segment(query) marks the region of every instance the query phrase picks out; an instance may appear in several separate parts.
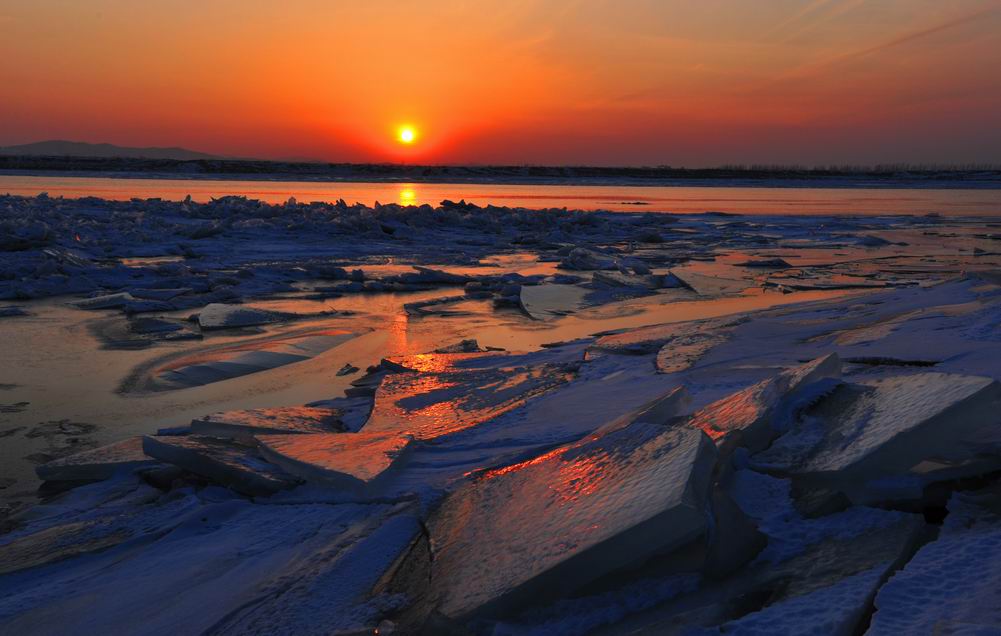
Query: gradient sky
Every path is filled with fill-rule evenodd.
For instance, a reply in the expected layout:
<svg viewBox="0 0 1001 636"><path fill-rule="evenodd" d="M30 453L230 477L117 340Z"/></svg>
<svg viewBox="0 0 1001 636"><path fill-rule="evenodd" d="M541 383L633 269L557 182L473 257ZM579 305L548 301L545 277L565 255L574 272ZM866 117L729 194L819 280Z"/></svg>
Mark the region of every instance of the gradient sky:
<svg viewBox="0 0 1001 636"><path fill-rule="evenodd" d="M0 0L0 146L60 138L135 146L176 145L221 155L361 161L705 166L732 163L1001 163L1001 0L671 0L339 1L178 0L150 2L103 0ZM405 122L419 130L419 141L408 148L394 141L394 131Z"/></svg>

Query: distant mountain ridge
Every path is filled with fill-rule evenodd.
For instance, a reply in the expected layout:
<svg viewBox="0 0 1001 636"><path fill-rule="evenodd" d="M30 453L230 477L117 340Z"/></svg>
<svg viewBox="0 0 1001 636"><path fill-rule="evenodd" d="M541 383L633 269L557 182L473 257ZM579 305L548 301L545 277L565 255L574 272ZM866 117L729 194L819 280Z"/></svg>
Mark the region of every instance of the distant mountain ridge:
<svg viewBox="0 0 1001 636"><path fill-rule="evenodd" d="M50 140L40 142L9 146L0 146L0 155L38 156L73 157L162 159L181 160L222 159L226 157L198 152L179 147L126 147L105 143L91 143L60 140Z"/></svg>

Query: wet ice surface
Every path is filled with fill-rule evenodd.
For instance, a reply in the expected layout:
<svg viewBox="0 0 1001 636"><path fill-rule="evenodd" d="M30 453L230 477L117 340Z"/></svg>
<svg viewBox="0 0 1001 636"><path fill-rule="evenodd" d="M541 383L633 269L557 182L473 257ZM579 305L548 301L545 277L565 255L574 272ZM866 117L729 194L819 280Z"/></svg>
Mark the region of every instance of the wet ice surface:
<svg viewBox="0 0 1001 636"><path fill-rule="evenodd" d="M946 631L997 626L987 607L998 582L990 558L973 568L968 554L993 549L994 491L1000 465L1001 253L993 220L931 217L799 218L584 213L496 208L265 204L233 198L207 204L7 198L0 228L0 327L9 364L0 369L0 495L7 508L0 537L0 632L61 633L86 602L85 631L321 633L384 630L473 633L689 633L776 630L785 633L892 633L936 624ZM975 602L963 603L933 579L944 568ZM915 590L925 590L921 612L911 610ZM38 504L36 472L49 481Z"/></svg>

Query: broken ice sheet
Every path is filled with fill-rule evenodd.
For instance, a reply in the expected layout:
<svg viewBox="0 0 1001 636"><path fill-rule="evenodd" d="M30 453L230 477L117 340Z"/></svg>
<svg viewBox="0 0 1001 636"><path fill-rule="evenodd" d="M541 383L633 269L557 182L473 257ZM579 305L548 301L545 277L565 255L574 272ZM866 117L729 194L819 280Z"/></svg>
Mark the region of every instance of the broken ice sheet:
<svg viewBox="0 0 1001 636"><path fill-rule="evenodd" d="M518 407L528 400L549 392L573 378L573 370L564 365L544 363L513 366L520 360L512 356L512 366L499 366L497 361L503 361L504 357L474 354L425 354L388 361L402 369L415 368L419 370L391 373L384 378L376 393L372 414L362 430L366 432L393 431L411 435L418 439L430 439L475 426Z"/></svg>
<svg viewBox="0 0 1001 636"><path fill-rule="evenodd" d="M709 439L701 431L636 421L556 449L522 463L486 472L451 495L427 523L433 548L430 597L440 613L459 619L478 614L489 614L532 601L567 593L612 570L637 565L652 555L677 548L702 534L706 526L705 501L716 453Z"/></svg>
<svg viewBox="0 0 1001 636"><path fill-rule="evenodd" d="M303 504L265 505L236 498L204 501L204 491L198 495L182 492L140 505L133 499L129 508L121 507L99 534L93 529L58 531L65 547L59 555L67 558L56 567L24 569L13 576L0 577L0 633L66 634L69 625L75 634L185 634L370 633L382 615L402 599L379 593L379 583L421 529L417 517L404 506ZM123 527L118 545L88 543L88 537L118 532ZM90 523L96 514L86 510L68 517L66 524ZM45 536L33 539L30 529L11 538L45 547ZM0 546L0 564L8 553Z"/></svg>

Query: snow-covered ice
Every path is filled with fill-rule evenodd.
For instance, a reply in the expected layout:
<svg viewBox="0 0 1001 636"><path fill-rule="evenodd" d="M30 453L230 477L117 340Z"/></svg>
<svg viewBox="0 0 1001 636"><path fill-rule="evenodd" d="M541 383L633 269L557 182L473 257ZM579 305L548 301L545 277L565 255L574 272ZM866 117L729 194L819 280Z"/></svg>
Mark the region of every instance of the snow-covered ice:
<svg viewBox="0 0 1001 636"><path fill-rule="evenodd" d="M131 470L156 464L154 460L144 453L142 437L137 436L94 449L74 454L68 457L56 459L36 467L36 472L41 479L53 481L94 480L108 479L118 471Z"/></svg>
<svg viewBox="0 0 1001 636"><path fill-rule="evenodd" d="M173 464L248 495L267 495L295 485L297 480L277 467L261 458L256 448L242 443L212 437L190 436L144 436L142 448L145 454L161 461Z"/></svg>
<svg viewBox="0 0 1001 636"><path fill-rule="evenodd" d="M265 409L254 409L213 413L191 421L191 432L197 435L220 437L234 437L251 438L256 435L305 433L326 433L339 431L345 429L341 420L342 411L336 409L319 407L281 407Z"/></svg>
<svg viewBox="0 0 1001 636"><path fill-rule="evenodd" d="M359 489L368 486L392 469L399 470L398 466L403 462L405 453L412 440L409 436L393 433L363 432L356 433L313 433L301 435L258 435L256 439L265 458L290 473L310 482L317 482L348 489Z"/></svg>

